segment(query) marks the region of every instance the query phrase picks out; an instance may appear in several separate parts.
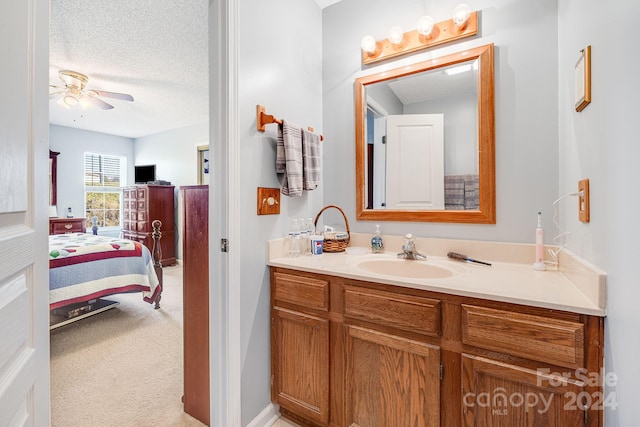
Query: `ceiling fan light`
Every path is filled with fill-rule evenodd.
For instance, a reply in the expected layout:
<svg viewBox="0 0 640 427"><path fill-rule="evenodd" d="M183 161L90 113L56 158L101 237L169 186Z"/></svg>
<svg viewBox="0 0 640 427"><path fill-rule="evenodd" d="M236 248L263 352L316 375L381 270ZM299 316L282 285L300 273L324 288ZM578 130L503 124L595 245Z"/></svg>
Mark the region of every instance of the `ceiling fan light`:
<svg viewBox="0 0 640 427"><path fill-rule="evenodd" d="M66 105L70 106L74 106L78 104L80 102L79 101L75 96L67 94L63 97L63 101Z"/></svg>
<svg viewBox="0 0 640 427"><path fill-rule="evenodd" d="M89 97L85 96L84 96L80 98L79 103L82 108L85 109L89 108L91 105L91 101Z"/></svg>

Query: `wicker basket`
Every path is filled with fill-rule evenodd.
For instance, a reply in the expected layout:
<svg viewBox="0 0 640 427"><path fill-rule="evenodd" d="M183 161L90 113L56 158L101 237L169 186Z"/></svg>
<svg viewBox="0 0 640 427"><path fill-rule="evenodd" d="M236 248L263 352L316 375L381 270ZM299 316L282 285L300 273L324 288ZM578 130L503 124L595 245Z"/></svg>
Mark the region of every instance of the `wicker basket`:
<svg viewBox="0 0 640 427"><path fill-rule="evenodd" d="M342 215L344 219L346 227L347 237L346 239L329 239L325 237L324 241L323 252L343 252L349 244L350 240L350 229L348 221L346 216L343 210L339 207L335 205L328 205L322 208L315 218L314 225L317 230L317 224L319 219L321 215L326 209L330 208L334 208L338 210Z"/></svg>

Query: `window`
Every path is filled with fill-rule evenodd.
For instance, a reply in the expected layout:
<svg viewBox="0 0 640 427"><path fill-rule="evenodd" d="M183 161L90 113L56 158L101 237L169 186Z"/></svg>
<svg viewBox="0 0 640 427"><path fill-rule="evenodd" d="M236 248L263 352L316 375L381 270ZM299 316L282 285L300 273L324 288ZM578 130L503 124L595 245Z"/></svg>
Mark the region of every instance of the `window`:
<svg viewBox="0 0 640 427"><path fill-rule="evenodd" d="M126 180L126 157L91 153L84 153L84 159L85 210L88 230L92 225L90 219L95 215L98 219L98 227L121 227L121 186Z"/></svg>

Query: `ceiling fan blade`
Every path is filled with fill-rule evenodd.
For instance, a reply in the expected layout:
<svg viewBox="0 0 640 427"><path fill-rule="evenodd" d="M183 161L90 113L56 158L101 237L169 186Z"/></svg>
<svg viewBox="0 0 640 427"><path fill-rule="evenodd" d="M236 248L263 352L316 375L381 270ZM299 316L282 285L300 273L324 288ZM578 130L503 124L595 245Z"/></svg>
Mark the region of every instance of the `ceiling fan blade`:
<svg viewBox="0 0 640 427"><path fill-rule="evenodd" d="M91 91L100 96L117 99L127 101L134 101L134 99L131 95L127 94L104 91L96 90L92 90Z"/></svg>
<svg viewBox="0 0 640 427"><path fill-rule="evenodd" d="M110 104L109 104L94 96L84 96L82 100L86 100L94 105L99 108L106 110L112 109L115 107Z"/></svg>

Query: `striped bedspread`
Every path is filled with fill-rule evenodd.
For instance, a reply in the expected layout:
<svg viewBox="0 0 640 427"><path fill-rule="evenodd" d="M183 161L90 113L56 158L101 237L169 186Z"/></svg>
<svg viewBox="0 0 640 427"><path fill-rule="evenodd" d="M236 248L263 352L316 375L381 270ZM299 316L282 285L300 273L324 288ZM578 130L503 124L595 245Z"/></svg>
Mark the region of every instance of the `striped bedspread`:
<svg viewBox="0 0 640 427"><path fill-rule="evenodd" d="M142 292L144 301L152 303L157 293L161 291L150 252L144 245L128 240L80 233L49 236L49 279L50 309L119 293L134 292Z"/></svg>

